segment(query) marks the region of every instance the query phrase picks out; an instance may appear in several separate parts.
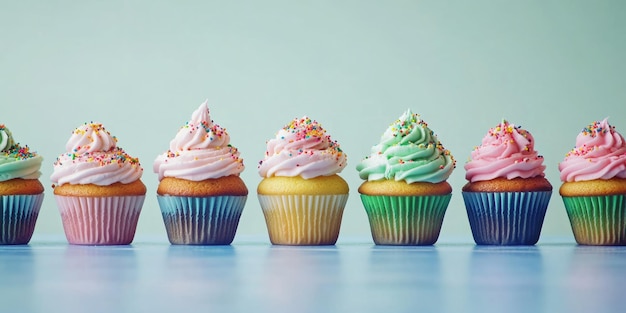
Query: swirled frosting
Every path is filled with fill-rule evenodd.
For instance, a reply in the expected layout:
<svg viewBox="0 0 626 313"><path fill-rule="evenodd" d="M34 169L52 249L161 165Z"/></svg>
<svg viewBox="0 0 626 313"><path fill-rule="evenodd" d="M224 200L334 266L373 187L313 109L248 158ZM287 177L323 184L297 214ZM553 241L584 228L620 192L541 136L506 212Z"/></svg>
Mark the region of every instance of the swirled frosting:
<svg viewBox="0 0 626 313"><path fill-rule="evenodd" d="M2 124L0 124L0 181L5 181L16 178L27 179L38 179L41 174L40 169L43 159L41 156L31 151L27 145L23 146L15 142L10 131Z"/></svg>
<svg viewBox="0 0 626 313"><path fill-rule="evenodd" d="M230 137L225 129L216 124L211 120L206 100L193 113L190 120L180 129L175 137L170 143L170 147L167 152L157 157L153 164L153 171L158 174L159 181L166 177L172 177L194 181L218 178L233 175L239 175L244 169L243 161L237 148L230 145Z"/></svg>
<svg viewBox="0 0 626 313"><path fill-rule="evenodd" d="M595 122L583 129L576 139L576 147L567 153L565 159L559 164L560 178L563 182L586 181L599 179L626 178L626 143L622 135L615 131L615 127L610 125L606 119Z"/></svg>
<svg viewBox="0 0 626 313"><path fill-rule="evenodd" d="M380 142L371 148L371 155L363 159L356 167L360 177L365 180L371 181L387 179L389 180L404 181L408 183L423 182L437 183L447 180L455 167L455 160L448 150L444 148L434 133L422 119L408 109L400 118L391 124L381 137Z"/></svg>
<svg viewBox="0 0 626 313"><path fill-rule="evenodd" d="M318 122L305 116L293 120L287 125L278 131L275 137L267 141L267 148L264 159L259 163L258 170L260 176L265 177L279 176L292 177L300 176L305 179L336 174L342 171L347 162L346 154L340 149L340 145L330 137Z"/></svg>
<svg viewBox="0 0 626 313"><path fill-rule="evenodd" d="M77 127L73 132L66 145L66 152L60 155L55 162L50 180L56 185L71 184L92 184L106 186L119 182L125 184L133 182L141 178L143 171L138 159L130 156L121 148L117 146L117 138L111 135L101 124L91 122Z"/></svg>
<svg viewBox="0 0 626 313"><path fill-rule="evenodd" d="M539 176L544 177L545 164L543 165L543 157L538 154L534 147L534 139L531 133L519 127L504 120L493 128L490 129L487 134L482 140L482 144L474 149L471 154L471 159L466 163L464 167L466 171L466 179L471 182L490 180L497 178L504 178L508 179L519 178L529 178Z"/></svg>

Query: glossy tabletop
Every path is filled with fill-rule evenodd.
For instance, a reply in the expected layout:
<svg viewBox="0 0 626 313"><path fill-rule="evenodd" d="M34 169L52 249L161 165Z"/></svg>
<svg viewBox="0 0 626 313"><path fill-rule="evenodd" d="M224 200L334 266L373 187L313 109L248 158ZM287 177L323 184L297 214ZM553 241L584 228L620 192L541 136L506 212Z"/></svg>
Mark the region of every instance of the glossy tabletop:
<svg viewBox="0 0 626 313"><path fill-rule="evenodd" d="M477 246L470 241L441 240L434 246L416 247L375 246L367 237L346 239L333 246L304 247L272 246L264 236L236 239L231 246L177 246L152 238L137 238L131 246L74 246L66 244L64 238L40 240L33 240L28 246L0 246L0 312L337 312L625 312L626 296L622 289L626 275L626 247L598 247L578 246L572 242L558 238L543 239L537 246L503 247Z"/></svg>

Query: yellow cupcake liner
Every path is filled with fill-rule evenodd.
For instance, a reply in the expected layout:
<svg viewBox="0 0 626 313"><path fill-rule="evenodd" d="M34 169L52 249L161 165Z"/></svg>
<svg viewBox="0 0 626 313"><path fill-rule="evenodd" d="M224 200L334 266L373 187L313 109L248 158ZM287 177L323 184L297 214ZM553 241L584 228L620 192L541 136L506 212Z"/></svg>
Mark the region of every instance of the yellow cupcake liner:
<svg viewBox="0 0 626 313"><path fill-rule="evenodd" d="M349 194L341 195L257 195L264 214L271 243L279 245L334 245L338 237L343 213Z"/></svg>

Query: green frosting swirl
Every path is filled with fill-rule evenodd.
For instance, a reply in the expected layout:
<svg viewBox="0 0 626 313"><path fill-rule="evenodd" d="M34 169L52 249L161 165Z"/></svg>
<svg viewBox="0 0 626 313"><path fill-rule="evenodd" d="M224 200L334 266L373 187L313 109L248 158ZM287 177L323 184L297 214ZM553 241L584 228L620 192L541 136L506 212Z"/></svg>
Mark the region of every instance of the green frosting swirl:
<svg viewBox="0 0 626 313"><path fill-rule="evenodd" d="M14 140L11 133L8 128L4 127L6 126L2 124L0 124L0 151L7 151L11 149L15 144Z"/></svg>
<svg viewBox="0 0 626 313"><path fill-rule="evenodd" d="M0 181L5 181L16 178L29 179L38 179L41 174L40 169L43 158L35 153L31 152L28 146L21 146L15 142L10 131L2 124L0 124Z"/></svg>
<svg viewBox="0 0 626 313"><path fill-rule="evenodd" d="M371 155L361 161L356 168L362 179L372 181L386 179L403 180L408 183L423 182L437 183L447 180L455 167L456 162L453 156L443 146L419 115L407 110L399 119L392 123L382 136L379 144L372 147Z"/></svg>

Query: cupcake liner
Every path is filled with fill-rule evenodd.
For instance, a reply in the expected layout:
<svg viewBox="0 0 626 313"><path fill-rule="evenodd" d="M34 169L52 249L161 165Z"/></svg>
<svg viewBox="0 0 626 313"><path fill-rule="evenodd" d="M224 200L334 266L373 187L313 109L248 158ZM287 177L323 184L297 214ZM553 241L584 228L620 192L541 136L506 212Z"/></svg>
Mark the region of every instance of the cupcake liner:
<svg viewBox="0 0 626 313"><path fill-rule="evenodd" d="M539 191L537 192L504 192L498 193L476 192L462 192L474 240L479 245L535 245L539 238L544 218L552 191Z"/></svg>
<svg viewBox="0 0 626 313"><path fill-rule="evenodd" d="M279 245L334 245L338 237L344 208L348 198L348 193L339 195L258 195L265 218L271 243Z"/></svg>
<svg viewBox="0 0 626 313"><path fill-rule="evenodd" d="M86 197L56 196L55 197L62 219L63 226L67 240L70 244L85 245L126 245L132 242L136 229L138 220L145 197L145 195L139 196Z"/></svg>
<svg viewBox="0 0 626 313"><path fill-rule="evenodd" d="M626 245L626 195L612 195L608 196L563 197L562 197L570 222L575 239L578 244L585 245Z"/></svg>
<svg viewBox="0 0 626 313"><path fill-rule="evenodd" d="M248 196L224 196L202 197L157 196L170 244L205 245L229 245L233 241L246 200Z"/></svg>
<svg viewBox="0 0 626 313"><path fill-rule="evenodd" d="M452 195L426 196L374 196L361 194L361 199L368 216L373 240L377 245L431 245L435 243L439 236L444 216Z"/></svg>
<svg viewBox="0 0 626 313"><path fill-rule="evenodd" d="M27 244L30 240L33 234L38 215L44 198L44 193L34 195L6 195L0 196L0 245L10 245Z"/></svg>

